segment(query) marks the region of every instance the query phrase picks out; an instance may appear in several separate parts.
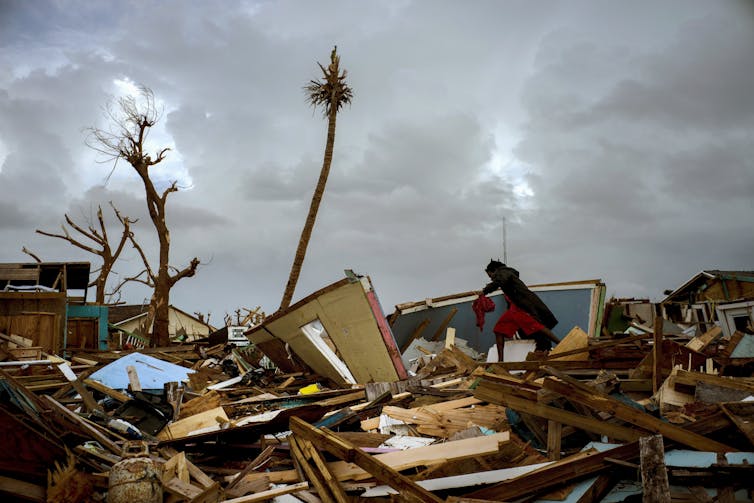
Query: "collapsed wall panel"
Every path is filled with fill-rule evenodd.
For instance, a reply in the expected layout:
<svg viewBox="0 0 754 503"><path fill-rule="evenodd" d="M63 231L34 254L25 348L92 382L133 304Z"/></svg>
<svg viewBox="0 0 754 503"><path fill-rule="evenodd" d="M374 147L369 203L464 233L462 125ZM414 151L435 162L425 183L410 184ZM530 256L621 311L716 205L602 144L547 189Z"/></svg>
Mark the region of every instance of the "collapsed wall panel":
<svg viewBox="0 0 754 503"><path fill-rule="evenodd" d="M399 380L407 377L392 333L386 321L368 276L355 276L343 279L316 292L283 311L268 318L264 323L249 330L246 336L263 351L266 346L273 346L273 340L278 340L284 344L315 372L341 385ZM279 366L289 365L279 350L266 355Z"/></svg>

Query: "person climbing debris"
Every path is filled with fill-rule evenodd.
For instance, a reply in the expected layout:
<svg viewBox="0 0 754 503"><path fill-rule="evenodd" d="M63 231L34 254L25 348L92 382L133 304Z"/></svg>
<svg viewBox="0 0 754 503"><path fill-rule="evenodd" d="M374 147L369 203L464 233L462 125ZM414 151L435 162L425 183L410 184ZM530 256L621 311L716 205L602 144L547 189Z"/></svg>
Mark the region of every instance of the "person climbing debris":
<svg viewBox="0 0 754 503"><path fill-rule="evenodd" d="M499 261L491 260L484 270L491 281L482 290L483 296L499 289L503 292L508 307L499 319L493 328L496 340L498 356L498 361L503 361L503 351L505 340L514 338L517 332L522 339L534 339L537 351L549 351L552 342L558 343L559 339L550 331L559 322L543 301L519 279L519 271Z"/></svg>

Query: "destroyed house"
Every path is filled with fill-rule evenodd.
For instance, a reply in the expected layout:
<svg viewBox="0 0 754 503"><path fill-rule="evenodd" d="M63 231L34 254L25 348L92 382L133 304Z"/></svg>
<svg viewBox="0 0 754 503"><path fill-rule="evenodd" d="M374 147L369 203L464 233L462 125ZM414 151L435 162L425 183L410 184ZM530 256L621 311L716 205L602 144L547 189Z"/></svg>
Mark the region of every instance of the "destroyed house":
<svg viewBox="0 0 754 503"><path fill-rule="evenodd" d="M110 328L113 334L111 338L116 346L121 347L125 344L129 344L134 347L142 348L149 344L149 337L142 334L151 333L151 327L146 331L144 325L147 321L149 304L136 304L134 305L119 305L110 307L108 317ZM170 304L169 309L169 325L168 332L171 340L179 342L189 342L204 338L216 330L212 326L200 319Z"/></svg>
<svg viewBox="0 0 754 503"><path fill-rule="evenodd" d="M0 491L9 501L157 501L206 503L297 502L553 502L752 502L754 466L754 367L750 364L754 336L723 338L719 326L692 338L659 319L648 326L656 307L644 299L610 299L621 327L602 331L604 285L599 280L534 286L560 319L560 341L549 353L533 352L497 363L467 352L460 338L471 330L462 323L475 292L417 302L390 318L394 330L416 313L426 338L443 337L436 345L421 343L420 356L405 365L369 278L346 271L347 276L309 295L244 332L255 347L240 348L220 342L201 342L132 351L74 350L55 360L22 361L9 353L0 357L0 468ZM258 368L259 350L279 368ZM488 313L487 328L498 313Z"/></svg>
<svg viewBox="0 0 754 503"><path fill-rule="evenodd" d="M59 352L66 348L104 349L107 337L107 307L85 303L89 282L90 262L42 262L38 263L10 263L0 264L0 331L10 337L15 336L31 347L44 352Z"/></svg>
<svg viewBox="0 0 754 503"><path fill-rule="evenodd" d="M753 319L751 313L754 302L754 271L737 271L703 270L666 296L662 302L664 318L677 324L696 328L697 333L702 333L710 329L718 321L724 324L724 328L732 328L731 333L737 330L750 332ZM720 319L717 314L724 310L727 314Z"/></svg>

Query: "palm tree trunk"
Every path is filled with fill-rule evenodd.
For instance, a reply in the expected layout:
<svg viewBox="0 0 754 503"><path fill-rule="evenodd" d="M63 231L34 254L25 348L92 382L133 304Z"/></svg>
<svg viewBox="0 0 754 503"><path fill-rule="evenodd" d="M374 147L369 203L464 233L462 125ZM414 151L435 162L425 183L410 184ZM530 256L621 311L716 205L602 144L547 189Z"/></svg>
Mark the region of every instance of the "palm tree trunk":
<svg viewBox="0 0 754 503"><path fill-rule="evenodd" d="M288 280L280 306L278 310L283 310L289 307L301 270L318 211L324 192L329 173L332 160L336 126L337 106L335 103L331 103L330 112L328 118L328 130L326 146L322 167L317 185L314 192L305 224L298 245Z"/></svg>

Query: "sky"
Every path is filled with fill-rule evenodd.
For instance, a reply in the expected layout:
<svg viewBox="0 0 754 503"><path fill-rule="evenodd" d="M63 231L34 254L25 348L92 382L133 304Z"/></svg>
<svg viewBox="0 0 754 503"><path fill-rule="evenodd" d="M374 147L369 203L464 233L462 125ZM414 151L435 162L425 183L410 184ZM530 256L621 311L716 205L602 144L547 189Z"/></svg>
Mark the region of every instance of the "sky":
<svg viewBox="0 0 754 503"><path fill-rule="evenodd" d="M120 234L108 202L133 219L137 238L153 259L157 249L139 178L126 162L113 163L87 145L87 128L107 128L106 106L144 85L153 91L162 113L146 144L152 153L168 146L167 160L153 168L152 177L162 190L175 180L181 190L168 197L167 219L171 232L171 264L180 270L195 256L201 260L196 276L176 283L170 302L187 312L209 314L210 323L221 326L224 314L258 306L271 315L279 306L323 158L328 121L307 103L303 86L322 77L317 62L326 65L336 44L354 99L338 115L332 168L293 302L343 278L346 268L370 277L386 314L397 304L480 289L487 279L482 269L491 258L506 260L530 284L602 279L610 296L661 300L665 289L675 289L703 269L754 270L754 2L714 0L556 1L172 1L0 0L0 262L32 262L24 246L45 261L89 261L97 269L99 258L34 230L60 232L65 213L82 226L94 225L98 204L106 215L111 241ZM112 285L144 268L130 246L116 265ZM151 292L136 283L122 291L121 302L143 303Z"/></svg>

